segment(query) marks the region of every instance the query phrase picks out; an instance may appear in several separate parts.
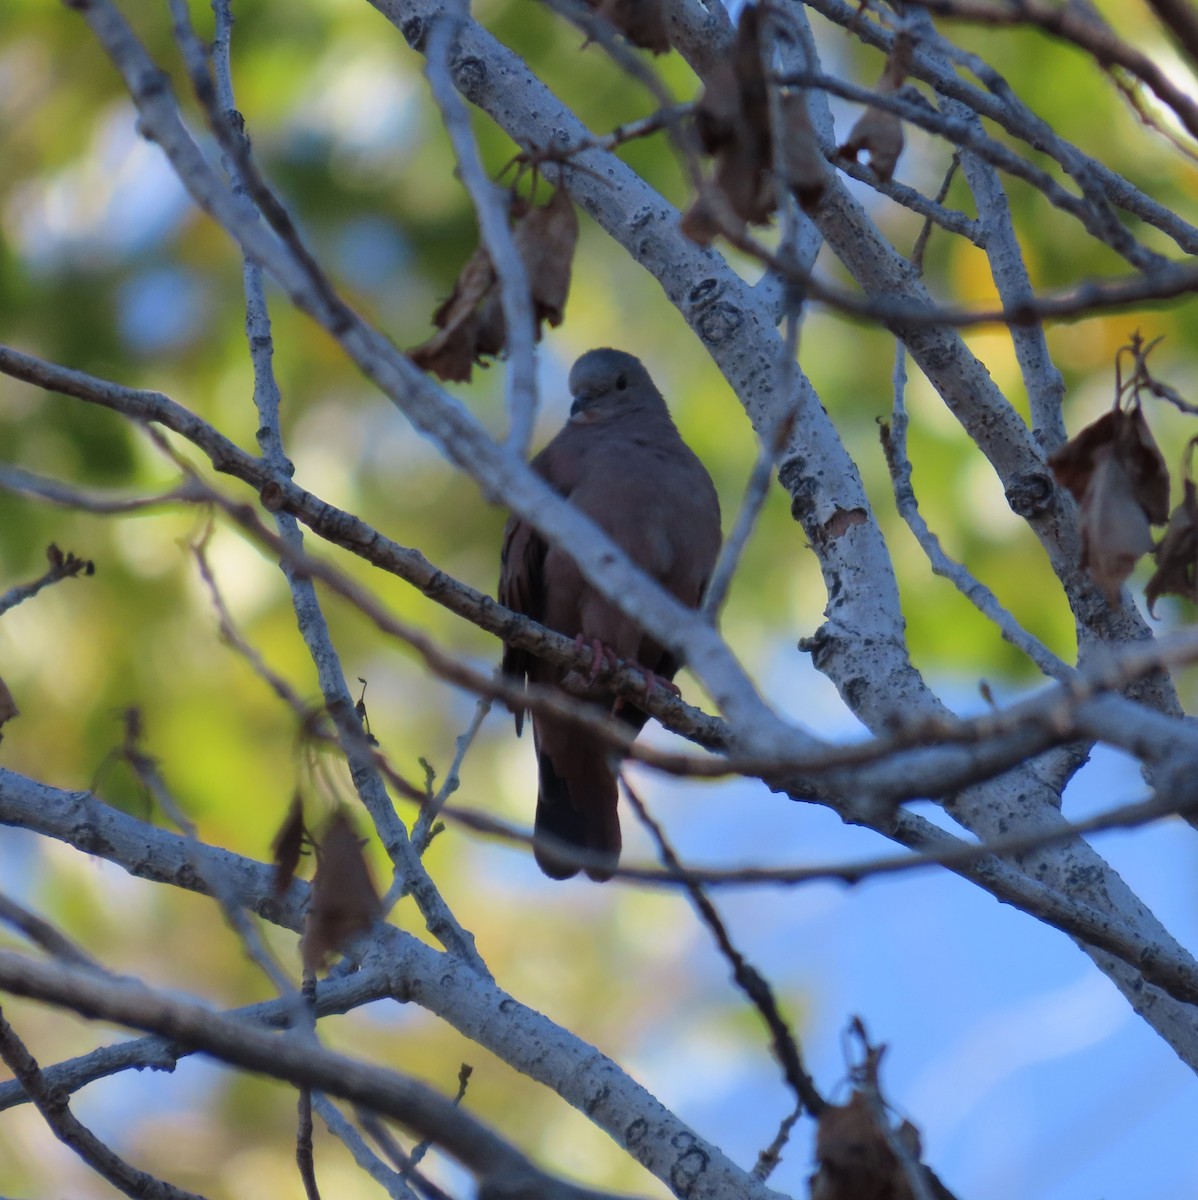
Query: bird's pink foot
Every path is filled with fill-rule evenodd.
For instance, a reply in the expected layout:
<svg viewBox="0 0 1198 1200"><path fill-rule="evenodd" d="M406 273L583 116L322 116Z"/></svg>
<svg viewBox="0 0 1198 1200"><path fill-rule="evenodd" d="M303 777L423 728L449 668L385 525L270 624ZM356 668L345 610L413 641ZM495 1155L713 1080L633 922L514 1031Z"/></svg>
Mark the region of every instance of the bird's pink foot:
<svg viewBox="0 0 1198 1200"><path fill-rule="evenodd" d="M680 689L673 682L658 675L650 669L639 663L629 664L642 675L644 692L648 697L653 691L659 685L677 697L681 697ZM617 715L626 704L624 697L618 697L613 708L613 715Z"/></svg>
<svg viewBox="0 0 1198 1200"><path fill-rule="evenodd" d="M597 638L585 638L581 633L575 636L574 642L577 648L589 647L592 655L592 661L589 673L586 678L586 686L590 687L594 685L600 673L606 670L613 671L619 668L620 661L614 651Z"/></svg>

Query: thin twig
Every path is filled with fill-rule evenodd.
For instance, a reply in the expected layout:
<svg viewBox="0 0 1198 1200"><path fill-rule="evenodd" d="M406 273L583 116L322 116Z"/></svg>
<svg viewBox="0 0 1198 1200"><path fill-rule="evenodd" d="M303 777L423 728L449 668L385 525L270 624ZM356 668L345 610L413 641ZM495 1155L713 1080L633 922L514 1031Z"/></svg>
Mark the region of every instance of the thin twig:
<svg viewBox="0 0 1198 1200"><path fill-rule="evenodd" d="M61 580L94 573L94 564L89 560L80 559L72 553L64 554L52 543L46 552L51 566L41 577L29 583L15 586L0 596L0 615L34 596L47 587ZM28 485L35 477L17 469L0 467L0 487L15 490Z"/></svg>
<svg viewBox="0 0 1198 1200"><path fill-rule="evenodd" d="M267 946L247 913L239 903L234 890L220 869L213 871L200 852L200 842L197 827L176 801L161 772L158 761L142 748L143 727L141 712L134 708L125 709L123 742L118 754L128 765L156 806L183 834L188 842L194 869L220 907L226 922L238 937L250 959L261 969L283 996L296 1003L298 994L293 982Z"/></svg>
<svg viewBox="0 0 1198 1200"><path fill-rule="evenodd" d="M356 1115L361 1126L375 1141L405 1181L410 1181L411 1186L418 1190L428 1200L453 1200L416 1167L411 1156L406 1152L379 1117L375 1114L359 1108Z"/></svg>
<svg viewBox="0 0 1198 1200"><path fill-rule="evenodd" d="M439 788L422 806L412 831L412 841L418 853L423 854L431 840L433 823L449 799L460 788L460 771L465 758L493 705L493 698L489 696L479 696L469 725L455 740L455 753L448 770Z"/></svg>
<svg viewBox="0 0 1198 1200"><path fill-rule="evenodd" d="M333 1134L347 1146L358 1166L373 1178L387 1193L391 1200L417 1200L416 1194L409 1186L402 1175L383 1162L371 1149L357 1129L328 1098L318 1093L312 1099L313 1108Z"/></svg>
<svg viewBox="0 0 1198 1200"><path fill-rule="evenodd" d="M431 931L481 972L487 971L468 932L458 923L425 870L373 766L372 754L360 727L342 668L310 578L293 571L287 554L284 565L301 634L317 669L327 710L338 731L355 786L398 873L402 875ZM215 89L194 48L198 43L184 5L176 0L176 38L193 49L187 57L193 87L220 144L231 161L230 172L298 262L335 323L342 330L356 324L356 317L339 296L305 245L286 208L257 168L243 124L233 128L228 115L219 108ZM255 368L255 396L260 428L266 428L268 463L276 480L289 473L278 428L279 394L273 372L269 314L262 291L260 272L246 269L247 333ZM279 540L290 553L302 553L302 534L293 519L279 511ZM232 104L232 86L227 57L215 63L228 104ZM228 25L221 45L228 49Z"/></svg>
<svg viewBox="0 0 1198 1200"><path fill-rule="evenodd" d="M814 882L837 882L853 886L865 881L938 866L956 869L990 859L1016 859L1050 845L1101 832L1138 827L1173 816L1183 816L1198 811L1198 796L1179 802L1173 797L1155 796L1149 799L1120 805L1083 820L1003 835L980 842L967 842L945 832L938 849L861 860L796 867L745 867L711 868L676 865L667 870L623 864L613 869L613 878L662 887L701 885L706 887L797 886ZM501 840L532 845L532 833L480 810L450 806L445 809L446 818ZM601 858L580 851L570 856L571 865L585 866L598 865Z"/></svg>
<svg viewBox="0 0 1198 1200"><path fill-rule="evenodd" d="M643 118L618 125L604 135L585 137L565 146L551 146L523 151L510 160L522 167L538 168L547 162L561 165L580 154L592 150L612 151L630 142L667 130L692 114L694 109L693 102L665 106Z"/></svg>
<svg viewBox="0 0 1198 1200"><path fill-rule="evenodd" d="M780 1163L783 1150L788 1143L795 1125L806 1109L800 1101L793 1110L782 1119L777 1132L770 1144L760 1152L753 1169L753 1176L765 1183Z"/></svg>
<svg viewBox="0 0 1198 1200"><path fill-rule="evenodd" d="M791 436L796 415L796 408L780 409L770 419L770 425L762 431L758 450L732 530L722 546L702 601L701 611L714 622L722 607L745 548L759 519L770 489L776 464ZM793 362L793 340L797 326L797 317L792 312L787 315L787 345L784 351L787 362ZM789 372L782 371L783 379Z"/></svg>
<svg viewBox="0 0 1198 1200"><path fill-rule="evenodd" d="M1168 261L1135 240L1126 230L1112 231L1100 212L1084 198L1071 193L1046 172L987 135L979 122L965 121L931 107L918 93L880 93L818 71L787 72L776 81L786 86L820 90L846 100L896 114L909 123L941 137L954 146L971 151L1000 170L1027 183L1043 194L1050 204L1073 217L1095 238L1107 244L1135 267L1146 272L1162 267Z"/></svg>
<svg viewBox="0 0 1198 1200"><path fill-rule="evenodd" d="M1055 160L1097 207L1111 203L1167 234L1186 253L1198 253L1198 229L1178 216L1176 212L1142 192L1103 163L1081 152L1022 102L1006 78L981 56L961 49L932 29L922 28L920 39L928 54L917 51L911 67L911 75L924 81L941 95L960 102L1013 137ZM863 42L889 54L895 35L876 22L859 20L861 7L842 0L808 0L808 7L851 32ZM962 75L969 71L983 86L971 85Z"/></svg>
<svg viewBox="0 0 1198 1200"><path fill-rule="evenodd" d="M720 952L731 967L734 981L761 1016L770 1035L773 1050L787 1083L799 1103L813 1116L818 1116L827 1105L804 1067L795 1037L779 1008L771 986L735 946L718 912L700 884L686 877L687 873L661 829L626 778L622 775L621 780L625 793L638 817L657 845L659 856L670 871L681 878L695 910L712 935Z"/></svg>
<svg viewBox="0 0 1198 1200"><path fill-rule="evenodd" d="M39 1111L53 1134L110 1184L125 1195L143 1200L204 1200L201 1196L177 1187L133 1166L119 1156L73 1114L65 1097L48 1085L35 1059L0 1011L0 1056Z"/></svg>
<svg viewBox="0 0 1198 1200"><path fill-rule="evenodd" d="M1019 4L993 3L988 0L913 0L917 4L943 17L995 26L1016 24L1035 26L1084 50L1105 70L1115 64L1130 72L1150 88L1158 98L1170 108L1192 137L1198 138L1198 103L1170 78L1158 62L1121 40L1097 13L1078 6L1050 4L1040 0L1019 0Z"/></svg>
<svg viewBox="0 0 1198 1200"><path fill-rule="evenodd" d="M882 1134L887 1146L903 1172L912 1200L953 1200L951 1195L931 1174L891 1122L888 1106L881 1093L879 1074L880 1061L887 1047L871 1045L860 1017L853 1017L849 1030L862 1042L862 1060L852 1071L853 1084L864 1096L875 1126Z"/></svg>
<svg viewBox="0 0 1198 1200"><path fill-rule="evenodd" d="M169 1035L231 1065L301 1086L308 1086L387 1114L422 1136L430 1137L477 1178L481 1194L536 1195L547 1200L611 1200L608 1194L564 1182L537 1168L522 1152L468 1112L414 1078L298 1040L280 1037L144 985L53 963L40 963L8 951L0 951L0 987L12 993L136 1028Z"/></svg>
<svg viewBox="0 0 1198 1200"><path fill-rule="evenodd" d="M313 1142L312 1091L310 1087L302 1086L298 1089L297 1108L297 1125L295 1158L300 1177L303 1183L307 1200L321 1200L320 1193L316 1177Z"/></svg>
<svg viewBox="0 0 1198 1200"><path fill-rule="evenodd" d="M456 1105L460 1105L465 1098L473 1069L468 1063L462 1063L459 1068L458 1079L458 1088L452 1102ZM410 1156L410 1163L417 1167L432 1147L432 1142L426 1139L413 1147Z"/></svg>
<svg viewBox="0 0 1198 1200"><path fill-rule="evenodd" d="M220 638L246 661L253 673L266 683L272 692L290 708L306 727L310 726L312 715L311 705L304 701L287 680L270 667L257 649L244 638L237 628L212 570L207 551L215 527L209 523L198 540L189 547L218 618ZM333 735L331 730L325 735L331 739Z"/></svg>
<svg viewBox="0 0 1198 1200"><path fill-rule="evenodd" d="M926 218L914 243L911 256L911 261L917 273L922 276L924 265L924 258L934 225L930 218ZM961 158L959 149L955 149L935 198L937 203L941 203L946 198L954 178L960 166Z"/></svg>
<svg viewBox="0 0 1198 1200"><path fill-rule="evenodd" d="M963 566L949 557L921 514L912 484L912 466L907 453L906 434L908 420L905 404L906 376L906 351L901 342L896 345L894 374L893 405L890 424L881 426L881 438L899 512L927 557L934 573L947 579L997 628L1004 639L1021 651L1047 676L1064 683L1077 679L1077 673L1031 633L1023 628L992 592Z"/></svg>

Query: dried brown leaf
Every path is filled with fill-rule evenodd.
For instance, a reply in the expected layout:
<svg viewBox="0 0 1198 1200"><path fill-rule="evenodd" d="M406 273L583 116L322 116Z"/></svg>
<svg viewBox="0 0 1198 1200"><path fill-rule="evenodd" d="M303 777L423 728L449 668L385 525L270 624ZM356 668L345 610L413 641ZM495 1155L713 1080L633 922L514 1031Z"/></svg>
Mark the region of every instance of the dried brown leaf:
<svg viewBox="0 0 1198 1200"><path fill-rule="evenodd" d="M768 98L761 60L758 9L749 5L742 10L731 55L715 65L696 107L695 127L704 150L715 159L714 186L724 194L732 211L743 221L754 224L766 223L778 204L771 175L772 151ZM683 230L696 241L706 242L712 239L706 232L713 221L713 209L700 198L683 220Z"/></svg>
<svg viewBox="0 0 1198 1200"><path fill-rule="evenodd" d="M1083 499L1096 463L1096 456L1115 441L1119 421L1121 414L1117 409L1105 414L1096 421L1086 426L1049 458L1049 465L1057 482L1068 490L1079 504Z"/></svg>
<svg viewBox="0 0 1198 1200"><path fill-rule="evenodd" d="M632 45L649 50L656 54L664 53L670 49L664 0L587 0L588 5L620 31Z"/></svg>
<svg viewBox="0 0 1198 1200"><path fill-rule="evenodd" d="M839 156L857 160L862 150L868 153L870 166L881 180L890 180L904 146L904 136L901 118L895 113L880 108L870 107L854 124L847 139L838 149ZM876 89L880 95L895 94L902 85L910 68L913 49L911 38L901 34L896 38Z"/></svg>
<svg viewBox="0 0 1198 1200"><path fill-rule="evenodd" d="M908 34L900 32L895 38L877 88L880 93L893 93L899 91L909 72L913 58L914 44L912 39Z"/></svg>
<svg viewBox="0 0 1198 1200"><path fill-rule="evenodd" d="M479 345L489 345L495 342L493 330L488 330L480 318L480 310L497 285L497 277L489 255L484 247L478 246L463 268L450 295L434 312L433 321L440 331L426 342L410 350L408 355L420 369L430 372L445 381L462 382L470 379L475 362L486 352L497 353L502 347L502 332L495 350L483 351Z"/></svg>
<svg viewBox="0 0 1198 1200"><path fill-rule="evenodd" d="M557 189L546 205L530 208L517 224L512 234L528 274L539 338L541 321L547 321L554 327L560 325L570 285L572 265L579 234L579 221L573 204L564 189Z"/></svg>
<svg viewBox="0 0 1198 1200"><path fill-rule="evenodd" d="M1184 498L1171 515L1164 535L1155 552L1156 570L1145 587L1149 614L1155 617L1154 604L1161 595L1177 595L1192 601L1198 601L1198 499L1193 481L1186 479L1184 486Z"/></svg>
<svg viewBox="0 0 1198 1200"><path fill-rule="evenodd" d="M288 889L297 869L303 848L305 833L301 796L297 792L293 797L286 816L272 844L272 858L275 868L273 887L275 897L281 897Z"/></svg>
<svg viewBox="0 0 1198 1200"><path fill-rule="evenodd" d="M346 813L339 809L330 820L317 846L317 868L314 878L302 949L305 971L322 970L329 954L341 952L353 938L367 931L381 913L381 905L362 851L362 845Z"/></svg>
<svg viewBox="0 0 1198 1200"><path fill-rule="evenodd" d="M1165 461L1149 428L1140 405L1123 414L1117 438L1117 453L1126 468L1137 499L1149 520L1155 524L1165 523L1169 516L1169 475Z"/></svg>
<svg viewBox="0 0 1198 1200"><path fill-rule="evenodd" d="M848 139L838 148L838 155L856 161L863 150L869 154L869 165L881 180L890 180L904 145L904 138L901 120L897 114L878 108L869 108L857 121L851 130Z"/></svg>
<svg viewBox="0 0 1198 1200"><path fill-rule="evenodd" d="M680 231L692 241L703 246L709 245L720 232L721 227L715 202L711 194L710 185L704 185L699 194L680 220Z"/></svg>
<svg viewBox="0 0 1198 1200"><path fill-rule="evenodd" d="M1120 605L1120 588L1131 573L1138 559L1153 548L1148 518L1137 497L1134 484L1123 461L1113 446L1099 450L1081 505L1082 565L1087 568L1113 608Z"/></svg>
<svg viewBox="0 0 1198 1200"><path fill-rule="evenodd" d="M801 91L787 90L779 95L779 105L782 128L777 141L782 160L778 165L778 173L782 184L790 190L805 210L813 208L823 194L827 184L829 170L810 121L806 97Z"/></svg>
<svg viewBox="0 0 1198 1200"><path fill-rule="evenodd" d="M730 145L717 158L713 180L715 187L724 194L733 212L746 223L760 225L768 223L777 206L777 199L768 157L761 157L761 148L749 140Z"/></svg>
<svg viewBox="0 0 1198 1200"><path fill-rule="evenodd" d="M474 366L502 353L507 342L498 276L486 249L480 245L464 267L450 297L437 308L433 320L440 330L433 338L408 352L415 365L448 381L469 381ZM535 207L518 197L512 201L513 237L528 274L538 341L544 319L554 326L560 324L569 288L573 258L578 236L578 218L566 193L559 189L545 206Z"/></svg>
<svg viewBox="0 0 1198 1200"><path fill-rule="evenodd" d="M1140 408L1138 404L1129 411L1116 408L1083 429L1050 458L1049 464L1058 482L1069 490L1080 503L1084 499L1095 468L1109 450L1122 464L1137 501L1150 521L1157 524L1165 522L1169 515L1169 478L1167 466Z"/></svg>
<svg viewBox="0 0 1198 1200"><path fill-rule="evenodd" d="M816 1139L817 1173L811 1177L811 1200L909 1200L910 1190L900 1164L887 1142L885 1132L878 1127L866 1096L861 1091L854 1091L848 1103L842 1106L830 1106L820 1115Z"/></svg>

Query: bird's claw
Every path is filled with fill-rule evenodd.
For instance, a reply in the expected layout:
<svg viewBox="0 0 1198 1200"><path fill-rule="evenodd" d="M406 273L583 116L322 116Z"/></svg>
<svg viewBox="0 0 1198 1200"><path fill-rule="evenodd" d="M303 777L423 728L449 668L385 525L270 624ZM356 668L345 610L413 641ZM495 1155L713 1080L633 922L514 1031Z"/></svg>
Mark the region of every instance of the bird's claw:
<svg viewBox="0 0 1198 1200"><path fill-rule="evenodd" d="M650 696L656 687L660 686L678 698L682 698L679 687L670 680L659 676L655 672L639 663L631 663L632 668L642 673L642 684L646 697ZM613 708L613 715L618 715L627 702L624 697L618 697Z"/></svg>
<svg viewBox="0 0 1198 1200"><path fill-rule="evenodd" d="M593 687L602 672L618 670L621 662L611 647L607 646L598 638L586 638L581 634L577 634L574 640L577 649L589 648L592 656L591 666L585 680L586 687Z"/></svg>

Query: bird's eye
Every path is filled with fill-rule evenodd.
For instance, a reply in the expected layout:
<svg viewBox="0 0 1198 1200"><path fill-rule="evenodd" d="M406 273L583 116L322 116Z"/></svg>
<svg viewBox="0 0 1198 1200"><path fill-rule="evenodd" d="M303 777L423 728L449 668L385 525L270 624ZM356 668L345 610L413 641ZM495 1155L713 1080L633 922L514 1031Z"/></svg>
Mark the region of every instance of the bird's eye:
<svg viewBox="0 0 1198 1200"><path fill-rule="evenodd" d="M626 390L628 385L626 376L623 373L617 376L615 384L616 390Z"/></svg>

